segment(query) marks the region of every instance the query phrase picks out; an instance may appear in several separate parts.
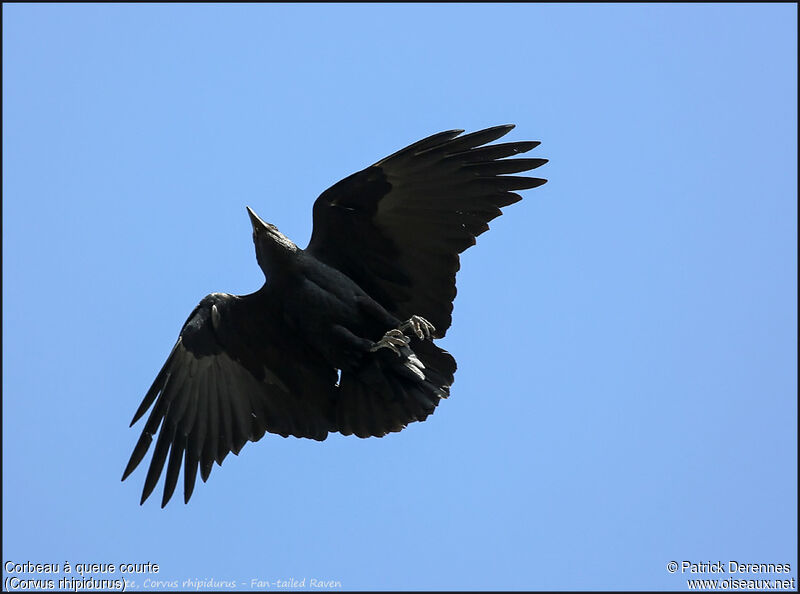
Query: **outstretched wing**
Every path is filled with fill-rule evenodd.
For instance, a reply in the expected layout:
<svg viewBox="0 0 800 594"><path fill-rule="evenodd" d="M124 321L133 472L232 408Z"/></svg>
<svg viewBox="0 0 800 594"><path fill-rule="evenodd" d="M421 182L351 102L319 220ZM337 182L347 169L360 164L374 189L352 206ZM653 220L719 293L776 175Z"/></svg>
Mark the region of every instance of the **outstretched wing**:
<svg viewBox="0 0 800 594"><path fill-rule="evenodd" d="M504 125L461 136L462 130L441 132L413 144L336 184L321 194L314 204L314 229L307 250L318 259L348 275L375 299L400 319L420 314L436 327L436 337L442 337L451 323L452 302L456 294L455 275L459 268L459 254L475 243L475 237L488 230L488 222L501 214L501 208L522 199L515 191L536 187L545 183L544 179L505 175L531 170L545 163L546 159L505 159L510 156L532 150L539 142L514 142L483 146L509 133L514 125Z"/></svg>
<svg viewBox="0 0 800 594"><path fill-rule="evenodd" d="M280 316L270 304L268 294L264 290L242 297L217 293L205 297L188 318L173 349L133 418L131 426L152 406L152 410L123 475L123 481L142 460L157 432L158 438L145 481L141 502L145 501L155 487L166 461L167 465L162 507L166 505L174 491L182 464L184 468L184 499L187 503L193 491L198 467L203 481L207 480L215 460L219 466L230 451L237 454L247 441L257 441L267 432L324 440L331 426L331 395L336 382L335 370L301 352L291 340L291 333L280 331Z"/></svg>

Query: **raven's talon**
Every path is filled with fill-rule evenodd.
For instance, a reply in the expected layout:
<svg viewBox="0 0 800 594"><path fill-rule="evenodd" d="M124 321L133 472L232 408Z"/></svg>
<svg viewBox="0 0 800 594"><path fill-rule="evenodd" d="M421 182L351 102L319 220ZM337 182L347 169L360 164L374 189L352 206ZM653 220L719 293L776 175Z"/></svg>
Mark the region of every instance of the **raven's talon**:
<svg viewBox="0 0 800 594"><path fill-rule="evenodd" d="M387 348L395 352L398 356L402 356L398 347L406 347L410 344L410 339L404 335L402 331L398 329L392 329L387 331L384 336L370 347L370 351L374 352L382 348Z"/></svg>
<svg viewBox="0 0 800 594"><path fill-rule="evenodd" d="M432 334L435 330L434 326L424 318L413 314L410 319L400 325L399 330L404 332L406 330L411 329L419 340L427 339L431 339Z"/></svg>

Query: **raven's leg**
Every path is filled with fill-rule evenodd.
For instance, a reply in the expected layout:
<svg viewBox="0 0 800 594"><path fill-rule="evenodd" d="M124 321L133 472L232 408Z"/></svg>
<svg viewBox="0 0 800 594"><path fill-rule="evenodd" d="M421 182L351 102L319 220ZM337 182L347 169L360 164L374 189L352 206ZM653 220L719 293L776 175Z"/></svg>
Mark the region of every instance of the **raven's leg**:
<svg viewBox="0 0 800 594"><path fill-rule="evenodd" d="M401 356L401 350L397 347L409 347L410 339L404 335L400 329L391 329L385 333L383 337L372 345L369 350L373 353L381 348L388 348L395 352L399 356Z"/></svg>
<svg viewBox="0 0 800 594"><path fill-rule="evenodd" d="M383 337L369 349L373 352L381 348L388 348L392 350L400 357L401 353L398 347L405 347L409 346L410 340L410 335L406 337L406 331L410 329L419 340L430 339L435 327L429 322L420 316L413 315L410 319L404 322L397 327L386 332Z"/></svg>
<svg viewBox="0 0 800 594"><path fill-rule="evenodd" d="M413 314L410 319L403 323L397 328L402 332L404 332L410 328L416 336L421 340L426 339L430 339L436 328L424 318Z"/></svg>
<svg viewBox="0 0 800 594"><path fill-rule="evenodd" d="M402 354L398 347L408 347L410 343L410 336L406 336L405 332L410 329L419 340L430 339L435 327L429 322L420 316L413 315L410 319L404 322L397 327L386 332L383 337L370 348L370 351L376 351L381 348L388 348L392 350L399 356Z"/></svg>
<svg viewBox="0 0 800 594"><path fill-rule="evenodd" d="M371 353L383 348L388 348L395 352L397 356L401 358L401 365L393 368L393 369L407 379L416 382L424 381L426 377L424 372L425 366L409 346L411 338L404 335L401 330L395 328L387 331L385 335L370 348Z"/></svg>
<svg viewBox="0 0 800 594"><path fill-rule="evenodd" d="M395 326L369 349L374 352L380 348L389 348L400 355L397 347L408 346L409 342L405 335L409 329L419 340L431 339L435 327L422 316L412 315L406 322L398 323L398 319L384 309L379 303L365 295L356 297L355 300L361 311L382 325Z"/></svg>

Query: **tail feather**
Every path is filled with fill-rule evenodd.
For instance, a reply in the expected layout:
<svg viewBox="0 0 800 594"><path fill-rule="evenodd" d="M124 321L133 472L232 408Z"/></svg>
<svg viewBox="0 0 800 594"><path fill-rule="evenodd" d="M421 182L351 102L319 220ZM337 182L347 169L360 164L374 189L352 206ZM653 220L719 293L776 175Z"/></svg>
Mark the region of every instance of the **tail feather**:
<svg viewBox="0 0 800 594"><path fill-rule="evenodd" d="M359 437L382 436L392 432L398 432L414 421L422 421L432 414L442 398L448 398L457 364L450 354L429 341L413 338L408 347L402 347L400 356L387 349L381 349L370 354L358 369L342 373L335 406L336 430L345 435L355 434Z"/></svg>

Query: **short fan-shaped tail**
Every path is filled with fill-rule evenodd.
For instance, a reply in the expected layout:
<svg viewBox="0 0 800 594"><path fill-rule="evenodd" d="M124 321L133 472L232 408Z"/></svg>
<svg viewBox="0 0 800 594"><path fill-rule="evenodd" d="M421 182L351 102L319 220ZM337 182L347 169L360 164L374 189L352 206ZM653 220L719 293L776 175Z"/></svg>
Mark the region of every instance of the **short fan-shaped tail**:
<svg viewBox="0 0 800 594"><path fill-rule="evenodd" d="M374 436L381 437L389 433L400 431L412 422L424 420L433 413L442 398L448 398L457 364L451 355L428 340L423 340L413 337L408 346L400 346L400 356L388 349L382 349L370 354L356 370L343 372L339 386L335 412L337 430L344 435L354 434L363 438Z"/></svg>

